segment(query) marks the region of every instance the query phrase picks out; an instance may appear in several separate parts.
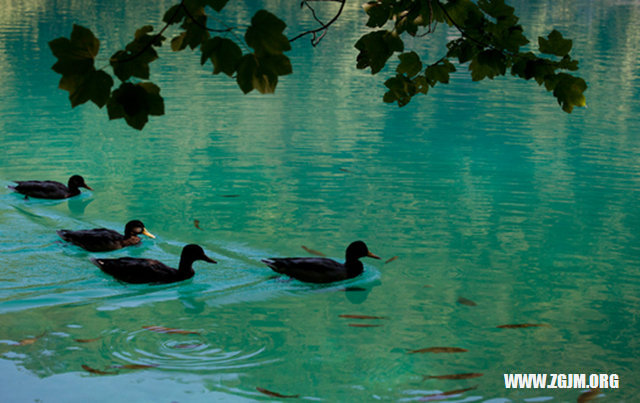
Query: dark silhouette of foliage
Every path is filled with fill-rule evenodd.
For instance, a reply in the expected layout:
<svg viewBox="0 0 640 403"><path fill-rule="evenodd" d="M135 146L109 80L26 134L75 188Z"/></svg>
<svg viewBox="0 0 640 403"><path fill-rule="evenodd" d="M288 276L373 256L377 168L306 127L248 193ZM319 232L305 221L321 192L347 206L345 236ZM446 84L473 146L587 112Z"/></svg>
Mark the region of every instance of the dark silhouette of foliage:
<svg viewBox="0 0 640 403"><path fill-rule="evenodd" d="M555 96L563 111L570 113L575 106L585 106L584 91L588 88L584 80L569 73L578 70L578 61L571 58L572 40L564 38L560 32L553 30L545 37L538 37L538 54L520 49L530 43L512 7L498 0L376 0L362 5L368 17L366 25L374 30L363 35L355 44L358 54L356 64L357 69L370 69L372 74L380 73L395 54L399 60L394 75L384 82L388 89L383 98L384 102L405 106L416 94L425 94L438 83L447 84L457 66L467 65L473 82L509 74L528 80L533 79ZM114 78L103 69L96 69L95 62L101 44L89 29L74 24L69 40L64 37L52 40L49 45L57 61L51 69L62 75L59 87L68 92L72 107L91 101L101 108L106 105L110 119L124 118L129 126L142 130L150 115L164 115L164 105L159 86L147 81L150 77L149 64L159 58L156 50L165 40L164 33L171 25L178 25L180 30L170 41L171 50L199 49L201 65L211 61L214 75L222 73L235 79L244 94L256 90L262 93L274 93L279 77L292 73L291 63L285 53L291 50L290 42L309 36L314 47L324 38L332 24L339 18L347 0L302 0L301 6L307 8L320 26L301 33L290 39L283 35L287 25L275 15L265 10L256 11L242 39L238 34L241 29L233 27L212 28L208 25L209 13L217 13L225 7L227 0L183 0L167 10L163 16L164 27L154 35L152 26L143 26L135 32L133 40L110 57L109 66L121 84L114 89ZM405 48L403 36L424 37L431 33L439 23L455 27L461 36L448 42L441 58L430 64L425 64L417 52ZM337 3L338 9L334 17L326 23L317 18L313 3ZM216 19L214 24L224 25Z"/></svg>

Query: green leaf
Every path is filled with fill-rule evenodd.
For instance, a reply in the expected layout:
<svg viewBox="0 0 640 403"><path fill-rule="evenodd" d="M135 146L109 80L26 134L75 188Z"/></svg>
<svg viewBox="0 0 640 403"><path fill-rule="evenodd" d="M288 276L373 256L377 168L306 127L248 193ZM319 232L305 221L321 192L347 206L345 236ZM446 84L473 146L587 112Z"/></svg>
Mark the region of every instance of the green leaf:
<svg viewBox="0 0 640 403"><path fill-rule="evenodd" d="M213 9L218 12L219 12L224 8L228 1L229 0L206 0L205 3L211 7Z"/></svg>
<svg viewBox="0 0 640 403"><path fill-rule="evenodd" d="M150 26L143 26L135 32L134 40L129 43L124 50L117 51L110 59L110 63L116 76L122 81L127 81L131 76L145 79L149 79L149 64L159 57L153 46L161 46L162 41L166 38L162 36L148 35L154 28Z"/></svg>
<svg viewBox="0 0 640 403"><path fill-rule="evenodd" d="M245 37L246 43L255 50L256 55L268 54L277 55L282 53L291 49L289 41L283 32L286 27L285 23L273 14L265 10L259 10L252 18L250 27L246 30Z"/></svg>
<svg viewBox="0 0 640 403"><path fill-rule="evenodd" d="M454 65L445 58L437 63L426 68L425 71L424 77L430 86L435 86L438 82L445 83L449 83L450 73L456 70Z"/></svg>
<svg viewBox="0 0 640 403"><path fill-rule="evenodd" d="M486 50L477 54L475 58L470 62L469 68L471 71L472 81L478 81L487 78L493 79L497 75L504 75L506 71L506 61L504 55L500 52L496 50Z"/></svg>
<svg viewBox="0 0 640 403"><path fill-rule="evenodd" d="M111 86L113 85L113 79L106 73L102 71L95 71L82 75L67 75L62 77L59 84L59 88L68 91L72 107L82 104L90 100L95 103L98 107L102 108L109 98Z"/></svg>
<svg viewBox="0 0 640 403"><path fill-rule="evenodd" d="M186 16L186 14L183 8L182 3L175 5L168 9L165 13L163 17L163 22L170 24L176 24L181 22Z"/></svg>
<svg viewBox="0 0 640 403"><path fill-rule="evenodd" d="M254 89L253 80L254 74L256 73L258 66L255 55L253 54L247 54L242 57L239 62L237 72L236 80L240 88L245 94L250 92Z"/></svg>
<svg viewBox="0 0 640 403"><path fill-rule="evenodd" d="M561 33L555 29L548 35L547 39L540 37L538 39L540 53L550 54L562 57L567 55L570 51L572 47L572 40L563 38Z"/></svg>
<svg viewBox="0 0 640 403"><path fill-rule="evenodd" d="M385 81L385 85L389 90L383 97L383 101L387 103L397 102L398 106L401 107L409 103L412 98L417 92L417 86L415 82L403 74L399 74ZM421 92L427 93L425 92L427 91L421 88Z"/></svg>
<svg viewBox="0 0 640 403"><path fill-rule="evenodd" d="M587 89L586 83L583 79L575 77L565 73L559 73L557 76L557 82L553 91L553 94L557 99L563 110L568 113L572 112L574 106L582 107L586 106L586 99L583 92Z"/></svg>
<svg viewBox="0 0 640 403"><path fill-rule="evenodd" d="M183 39L179 50L183 49L188 45L192 50L199 46L210 37L209 32L205 29L207 21L207 17L204 11L204 8L201 7L190 12L190 17L185 19L181 27L185 29L184 33L185 35ZM173 49L173 42L172 47Z"/></svg>
<svg viewBox="0 0 640 403"><path fill-rule="evenodd" d="M128 125L140 131L147 124L149 115L160 115L164 114L164 105L162 97L159 95L160 89L154 84L149 82L134 84L128 82L120 84L120 87L113 92L107 103L108 114L110 119L124 118Z"/></svg>
<svg viewBox="0 0 640 403"><path fill-rule="evenodd" d="M361 51L357 57L357 68L363 69L371 66L371 73L375 74L381 70L385 65L387 61L395 51L403 52L404 45L401 39L396 35L391 32L384 30L379 30L362 36L356 43L355 48Z"/></svg>
<svg viewBox="0 0 640 403"><path fill-rule="evenodd" d="M446 57L456 57L461 65L473 59L481 49L475 44L471 41L464 38L458 38L460 39L453 40L448 43L447 44L448 51Z"/></svg>
<svg viewBox="0 0 640 403"><path fill-rule="evenodd" d="M174 51L179 51L185 49L187 45L187 41L185 41L186 35L187 35L186 30L179 35L171 39L171 49Z"/></svg>
<svg viewBox="0 0 640 403"><path fill-rule="evenodd" d="M481 10L485 12L485 13L499 21L507 20L511 24L517 23L517 17L514 16L514 8L505 4L504 0L479 0L477 3Z"/></svg>
<svg viewBox="0 0 640 403"><path fill-rule="evenodd" d="M292 68L291 63L288 57L284 55L269 55L269 56L258 57L258 63L260 70L263 74L280 76L287 75L292 73Z"/></svg>
<svg viewBox="0 0 640 403"><path fill-rule="evenodd" d="M370 1L362 5L362 6L369 18L366 24L366 26L374 28L377 27L381 27L385 25L391 16L391 12L392 10L391 6L387 3L384 4L378 1Z"/></svg>
<svg viewBox="0 0 640 403"><path fill-rule="evenodd" d="M419 56L415 52L411 51L412 52L403 53L398 55L400 62L396 70L399 74L405 74L409 77L412 77L416 75L421 71L422 67L422 63Z"/></svg>
<svg viewBox="0 0 640 403"><path fill-rule="evenodd" d="M213 74L219 74L221 71L229 76L233 75L242 56L242 52L238 45L230 39L219 37L215 37L204 42L201 47L201 64L204 64L207 59L210 59L214 67Z"/></svg>
<svg viewBox="0 0 640 403"><path fill-rule="evenodd" d="M99 41L89 29L74 24L71 35L69 39L63 37L55 39L48 43L53 54L58 60L51 68L56 72L63 75L74 75L87 73L94 70L94 59L99 50Z"/></svg>
<svg viewBox="0 0 640 403"><path fill-rule="evenodd" d="M240 88L245 94L255 89L262 93L274 93L278 80L278 76L289 74L291 73L291 65L289 59L284 55L266 55L261 57L255 54L249 54L242 57L238 65L236 80Z"/></svg>

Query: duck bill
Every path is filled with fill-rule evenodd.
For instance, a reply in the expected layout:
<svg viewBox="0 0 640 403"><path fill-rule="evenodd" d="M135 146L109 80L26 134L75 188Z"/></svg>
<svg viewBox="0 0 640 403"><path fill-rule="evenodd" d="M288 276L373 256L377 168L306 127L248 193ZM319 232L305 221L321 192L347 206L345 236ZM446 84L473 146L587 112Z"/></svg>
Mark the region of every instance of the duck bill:
<svg viewBox="0 0 640 403"><path fill-rule="evenodd" d="M205 255L203 255L202 260L203 260L207 262L216 264L218 262L214 260Z"/></svg>
<svg viewBox="0 0 640 403"><path fill-rule="evenodd" d="M381 259L380 257L376 255L369 251L368 250L367 257L370 257L376 259Z"/></svg>
<svg viewBox="0 0 640 403"><path fill-rule="evenodd" d="M143 234L150 238L155 239L156 237L156 236L149 232L145 229L143 229L142 234Z"/></svg>
<svg viewBox="0 0 640 403"><path fill-rule="evenodd" d="M79 187L83 187L89 190L93 190L92 191L94 190L89 186L85 184L84 184Z"/></svg>

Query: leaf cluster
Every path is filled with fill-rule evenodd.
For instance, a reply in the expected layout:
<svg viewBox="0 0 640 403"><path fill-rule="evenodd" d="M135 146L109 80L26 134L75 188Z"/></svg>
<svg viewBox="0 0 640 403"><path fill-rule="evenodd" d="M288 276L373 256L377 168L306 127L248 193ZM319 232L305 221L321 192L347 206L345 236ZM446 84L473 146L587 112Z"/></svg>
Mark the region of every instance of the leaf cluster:
<svg viewBox="0 0 640 403"><path fill-rule="evenodd" d="M204 64L210 61L213 67L213 74L223 73L235 79L240 89L246 94L255 89L262 93L274 93L279 76L290 74L292 70L290 60L284 53L292 48L283 32L287 25L273 14L265 10L257 11L244 35L244 42L233 32L234 28L214 29L207 26L208 18L207 11L220 12L228 0L184 0L165 11L163 19L166 25L159 33L154 35L152 26L144 26L136 31L133 40L110 57L109 62L113 75L95 67L96 57L99 51L100 42L89 29L75 24L69 38L62 37L53 40L48 44L57 60L52 69L62 75L59 87L68 92L72 107L91 101L101 108L106 105L109 119L123 118L130 127L140 130L147 124L150 115L164 115L164 102L158 86L148 80L150 76L150 63L159 58L155 48L161 46L166 38L162 35L169 26L178 25L180 31L169 41L172 51L180 51L187 48L200 50L200 63ZM120 81L120 85L114 89L114 76ZM252 50L244 52L241 47L246 44ZM222 34L212 37L212 33Z"/></svg>
<svg viewBox="0 0 640 403"><path fill-rule="evenodd" d="M578 70L578 62L571 57L572 42L556 30L538 39L538 54L521 49L530 43L511 6L502 0L371 0L362 6L368 17L366 25L373 30L363 35L355 44L357 51L356 68L370 70L373 75L383 71L392 56L397 55L399 61L394 75L384 82L388 90L383 97L384 102L405 106L416 94L425 94L438 83L447 84L456 67L467 65L472 81L478 81L508 74L527 80L533 79L555 96L564 111L571 112L575 106L585 106L586 81L569 73ZM94 67L101 43L89 29L75 24L69 38L63 37L52 40L49 45L57 60L52 69L61 75L59 87L68 92L72 107L91 101L101 108L106 105L109 119L123 118L130 127L142 130L151 115L164 115L164 102L158 86L149 81L151 63L159 58L156 49L167 39L162 35L170 26L178 31L170 40L171 49L177 52L185 49L200 50L200 64L211 63L214 75L222 73L234 79L242 92L274 93L280 76L291 74L293 68L285 52L292 50L290 42L304 35L323 31L321 37L340 14L346 0L334 0L342 3L340 10L330 23L301 34L290 40L284 34L287 25L272 13L262 10L255 12L242 38L236 32L238 28L227 26L214 16L224 8L229 0L183 0L168 9L162 18L166 25L155 35L152 26L143 26L135 32L133 40L109 58L109 65L99 69ZM426 64L416 51L405 49L404 38L425 36L433 32L438 24L445 24L458 30L461 36L449 41L438 59ZM120 81L119 87L114 87L114 77ZM104 70L110 66L113 74Z"/></svg>
<svg viewBox="0 0 640 403"><path fill-rule="evenodd" d="M449 0L445 2L436 0L376 0L365 3L363 7L369 18L366 24L372 28L389 28L371 32L361 37L355 46L360 52L357 58L357 68L370 68L372 75L380 72L394 53L398 53L399 63L396 69L396 75L386 80L385 85L388 89L383 98L388 103L396 102L400 106L404 106L417 94L425 94L438 83L448 83L451 72L455 71L454 61L460 66L467 65L473 82L508 74L529 80L533 79L554 95L564 111L571 112L575 106L586 106L584 93L588 86L584 80L567 72L578 70L578 62L569 55L573 41L563 38L560 32L554 30L546 37L538 37L538 55L530 51L522 52L521 47L530 44L512 8L502 0ZM414 37L427 35L433 31L439 22L457 28L461 37L448 41L446 53L435 62L426 65L415 51L405 51L402 37L406 34Z"/></svg>

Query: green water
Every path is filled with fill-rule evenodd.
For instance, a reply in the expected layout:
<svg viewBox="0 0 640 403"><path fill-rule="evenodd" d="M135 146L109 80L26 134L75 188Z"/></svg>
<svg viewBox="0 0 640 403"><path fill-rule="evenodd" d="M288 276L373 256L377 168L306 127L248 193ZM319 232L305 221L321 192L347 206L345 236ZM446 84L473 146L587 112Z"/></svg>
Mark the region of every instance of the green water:
<svg viewBox="0 0 640 403"><path fill-rule="evenodd" d="M512 2L530 38L558 29L571 38L587 84L587 107L567 116L538 85L505 77L488 83L472 83L463 68L452 81L402 109L382 103L383 79L355 69L355 44L366 18L354 2L317 49L300 39L290 52L295 74L282 79L274 96L242 95L235 83L200 67L197 58L164 50L151 68L165 98L166 116L154 119L139 133L88 104L72 110L58 83L47 41L70 33L73 22L97 31L105 58L125 43L138 25L157 23L171 2L95 1L0 1L0 139L0 402L85 402L89 401L186 402L268 400L257 388L324 401L414 400L429 394L478 386L448 401L574 401L585 389L505 390L503 373L614 373L620 375L620 388L604 390L600 401L635 401L640 394L639 296L640 280L640 68L640 4L633 2L577 1ZM194 279L168 286L124 285L104 275L88 261L94 254L60 243L55 230L103 226L121 230L130 219L141 219L157 238L127 250L95 255L152 257L176 266L182 245L198 242L218 264L196 263ZM383 261L364 259L366 272L354 281L322 287L278 279L259 259L272 256L306 256L303 245L341 260L348 242L362 238ZM68 201L25 200L7 189L12 180L45 179L65 181L72 174L81 174L94 190ZM289 37L313 22L294 5L266 6L288 20ZM440 26L430 41L408 44L437 61L442 44L454 33ZM461 347L469 352L453 354L407 354L411 350L435 346ZM463 380L422 379L424 375L482 372L482 377ZM498 325L542 322L550 327L499 330ZM198 334L161 334L143 327L158 326L192 331ZM252 10L237 4L230 13L243 19L263 3L252 2ZM386 317L367 321L338 317L344 313ZM118 374L98 375L84 371L83 366ZM150 365L144 370L113 368L132 364ZM475 301L476 307L457 303L459 296ZM381 324L377 327L352 327L354 323Z"/></svg>

